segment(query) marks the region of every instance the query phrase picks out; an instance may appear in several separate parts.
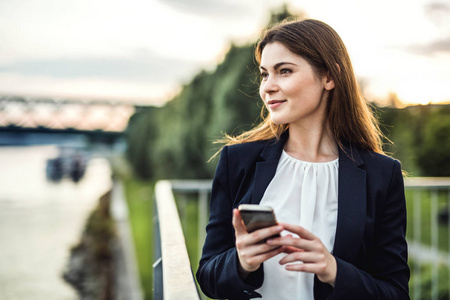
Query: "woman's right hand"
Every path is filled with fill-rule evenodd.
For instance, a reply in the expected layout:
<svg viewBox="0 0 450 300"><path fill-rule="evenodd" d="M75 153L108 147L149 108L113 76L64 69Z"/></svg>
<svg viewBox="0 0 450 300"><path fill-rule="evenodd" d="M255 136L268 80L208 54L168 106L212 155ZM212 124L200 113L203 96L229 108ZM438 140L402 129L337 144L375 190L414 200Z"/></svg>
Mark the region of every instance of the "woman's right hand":
<svg viewBox="0 0 450 300"><path fill-rule="evenodd" d="M234 209L233 212L233 221L232 221L236 236L236 247L239 260L239 273L242 279L246 279L249 274L257 270L263 262L273 257L282 252L282 247L278 246L271 246L264 242L268 238L281 233L284 228L280 225L273 226L257 230L251 233L247 232L243 221L238 209Z"/></svg>

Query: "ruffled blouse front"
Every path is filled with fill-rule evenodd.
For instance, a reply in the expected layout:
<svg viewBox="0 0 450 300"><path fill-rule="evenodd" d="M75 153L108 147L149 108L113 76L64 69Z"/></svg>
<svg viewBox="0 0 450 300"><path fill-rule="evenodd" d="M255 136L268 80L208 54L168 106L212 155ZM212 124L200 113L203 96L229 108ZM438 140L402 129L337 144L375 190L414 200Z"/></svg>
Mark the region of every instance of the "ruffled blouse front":
<svg viewBox="0 0 450 300"><path fill-rule="evenodd" d="M270 206L274 209L278 221L302 226L320 238L325 247L332 253L336 233L338 200L338 159L329 162L319 163L306 162L293 158L283 151L274 177L267 188L260 204ZM264 262L264 282L261 288L257 290L266 299L296 299L300 300L307 299L313 299L314 274L286 270L279 262L286 254L282 253ZM282 236L288 233L283 231Z"/></svg>

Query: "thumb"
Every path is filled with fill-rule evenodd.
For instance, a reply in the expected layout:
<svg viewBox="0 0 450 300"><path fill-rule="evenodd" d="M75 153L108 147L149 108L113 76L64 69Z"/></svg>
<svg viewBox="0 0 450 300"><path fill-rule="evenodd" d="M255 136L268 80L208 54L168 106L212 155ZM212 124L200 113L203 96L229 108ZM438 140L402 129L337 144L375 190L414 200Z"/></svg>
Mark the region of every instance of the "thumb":
<svg viewBox="0 0 450 300"><path fill-rule="evenodd" d="M235 208L234 210L233 208L233 218L232 223L234 228L236 232L236 234L246 234L247 232L244 223L240 214L239 210Z"/></svg>

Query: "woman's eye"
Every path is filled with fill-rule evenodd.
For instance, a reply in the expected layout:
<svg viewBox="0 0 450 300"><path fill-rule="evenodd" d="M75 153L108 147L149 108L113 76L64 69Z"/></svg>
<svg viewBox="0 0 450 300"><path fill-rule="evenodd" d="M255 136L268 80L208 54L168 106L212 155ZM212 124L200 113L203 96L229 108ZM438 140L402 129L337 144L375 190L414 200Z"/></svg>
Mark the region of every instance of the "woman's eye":
<svg viewBox="0 0 450 300"><path fill-rule="evenodd" d="M260 76L261 80L264 80L268 78L268 73L261 73Z"/></svg>
<svg viewBox="0 0 450 300"><path fill-rule="evenodd" d="M281 69L280 72L280 74L285 75L292 73L293 72L289 69Z"/></svg>

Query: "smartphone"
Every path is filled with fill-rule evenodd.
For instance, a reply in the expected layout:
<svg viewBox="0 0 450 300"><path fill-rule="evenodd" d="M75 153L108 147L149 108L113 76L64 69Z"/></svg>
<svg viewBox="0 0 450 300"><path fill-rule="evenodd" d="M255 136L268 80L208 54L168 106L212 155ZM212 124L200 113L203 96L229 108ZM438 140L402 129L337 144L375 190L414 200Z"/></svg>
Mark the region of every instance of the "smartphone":
<svg viewBox="0 0 450 300"><path fill-rule="evenodd" d="M272 208L268 206L264 206L252 204L241 204L238 208L247 230L249 233L262 228L277 225L276 217Z"/></svg>

